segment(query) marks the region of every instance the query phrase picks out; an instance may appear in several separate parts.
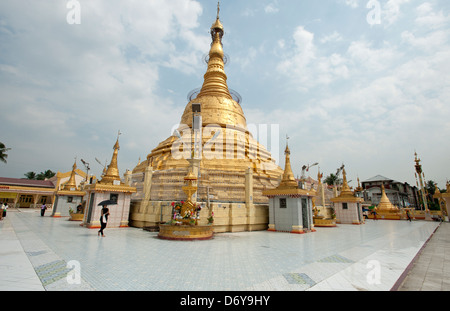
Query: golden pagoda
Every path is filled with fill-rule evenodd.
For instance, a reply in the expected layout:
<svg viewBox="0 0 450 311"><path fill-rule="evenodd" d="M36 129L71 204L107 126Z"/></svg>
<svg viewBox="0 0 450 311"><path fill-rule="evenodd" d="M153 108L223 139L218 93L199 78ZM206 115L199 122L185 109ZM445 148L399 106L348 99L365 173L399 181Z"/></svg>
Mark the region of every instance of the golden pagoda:
<svg viewBox="0 0 450 311"><path fill-rule="evenodd" d="M315 232L313 221L312 199L316 194L315 189L301 189L295 179L291 168L290 159L290 149L286 143L285 154L285 168L281 182L277 188L263 191L263 194L269 198L269 231L285 231L293 233Z"/></svg>
<svg viewBox="0 0 450 311"><path fill-rule="evenodd" d="M75 162L73 165L73 166L70 177L67 183L63 185L63 190L78 190L78 188L76 184L75 175L75 171L77 167Z"/></svg>
<svg viewBox="0 0 450 311"><path fill-rule="evenodd" d="M376 208L377 218L378 216L382 219L387 219L396 220L401 219L401 214L399 208L391 203L389 199L386 194L384 184L381 185L381 190L382 192L380 201Z"/></svg>
<svg viewBox="0 0 450 311"><path fill-rule="evenodd" d="M343 168L343 183L342 188L340 194L336 197L329 200L333 202L336 215L336 223L349 224L364 224L364 219L362 211L362 206L363 198L357 197L354 193L350 188L347 181L346 172Z"/></svg>
<svg viewBox="0 0 450 311"><path fill-rule="evenodd" d="M83 220L83 225L89 228L98 228L100 225L100 215L102 207L99 204L104 201L109 200L115 201L111 208L108 206L110 213L108 220L108 227L127 227L129 220L129 213L131 197L131 194L136 192L136 188L122 182L119 174L118 163L119 139L118 137L113 148L114 149L111 161L106 171L101 180L92 184L85 185L84 189L86 192L86 205L87 209L85 212L86 215Z"/></svg>
<svg viewBox="0 0 450 311"><path fill-rule="evenodd" d="M73 165L71 173L69 178L67 182L61 186L61 189L57 190L55 194L55 203L53 207L52 213L52 217L71 216L70 220L81 220L83 216L82 212L77 215L72 217L73 213L75 212L78 205L82 203L85 192L81 190L79 186L77 186L76 180L77 166L75 161ZM62 175L58 172L57 176L59 182Z"/></svg>
<svg viewBox="0 0 450 311"><path fill-rule="evenodd" d="M441 193L436 183L435 188L435 192L433 196L433 198L438 200L438 202L440 209L440 213L442 217L443 217L445 221L448 221L448 217L449 215L448 213L450 209L450 183L448 182L447 181L446 187L446 191L443 193Z"/></svg>
<svg viewBox="0 0 450 311"><path fill-rule="evenodd" d="M186 200L186 195L182 190L183 178L191 167L198 178L198 190L194 197L201 202L211 201L208 207L226 211L223 221L215 221L215 231L239 231L250 230L252 216L262 229L267 218L267 198L261 194L264 189L276 187L279 183L282 171L265 147L258 143L249 132L239 96L228 88L227 77L224 69L226 58L224 54L222 39L224 34L224 28L219 18L219 8L218 6L217 17L210 30L212 43L207 59L208 64L201 89L191 94L177 130L148 154L145 161L140 162L132 171L132 181L139 191L132 197L133 203L131 217L132 225L138 227L153 226L162 220L170 219L170 202ZM244 204L246 209L243 216L248 219L239 223L230 218L227 208L241 208ZM193 168L189 161L192 157L199 160ZM200 116L200 125L194 123L194 118ZM200 133L197 141L194 133ZM217 219L221 217L220 213L215 213ZM259 210L256 212L250 210L255 208Z"/></svg>
<svg viewBox="0 0 450 311"><path fill-rule="evenodd" d="M117 159L118 154L118 150L120 150L119 141L117 137L117 140L113 148L114 150L112 158L110 163L106 171L103 175L101 180L98 182L101 184L106 184L104 185L111 184L120 185L121 183L121 179L119 173Z"/></svg>

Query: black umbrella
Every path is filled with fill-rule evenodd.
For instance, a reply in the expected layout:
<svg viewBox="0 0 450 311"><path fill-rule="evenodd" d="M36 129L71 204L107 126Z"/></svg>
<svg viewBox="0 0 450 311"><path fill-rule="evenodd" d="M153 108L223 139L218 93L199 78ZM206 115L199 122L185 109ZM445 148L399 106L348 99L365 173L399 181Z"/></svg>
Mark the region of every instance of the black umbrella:
<svg viewBox="0 0 450 311"><path fill-rule="evenodd" d="M110 205L117 205L117 201L113 200L105 200L101 202L97 205L99 206Z"/></svg>

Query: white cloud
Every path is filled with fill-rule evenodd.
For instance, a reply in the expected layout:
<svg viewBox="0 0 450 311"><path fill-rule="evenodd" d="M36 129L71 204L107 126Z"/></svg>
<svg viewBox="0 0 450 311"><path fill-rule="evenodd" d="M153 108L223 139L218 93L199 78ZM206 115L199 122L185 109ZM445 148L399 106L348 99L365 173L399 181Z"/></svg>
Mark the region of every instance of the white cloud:
<svg viewBox="0 0 450 311"><path fill-rule="evenodd" d="M402 14L401 10L401 6L411 1L409 0L389 0L382 6L381 17L382 22L385 26L389 26L393 24L399 19Z"/></svg>
<svg viewBox="0 0 450 311"><path fill-rule="evenodd" d="M279 64L277 69L280 74L292 77L292 82L305 92L312 87L323 84L328 84L334 81L338 78L345 78L349 75L346 61L339 53L333 53L330 55L321 55L320 50L314 43L314 34L303 27L303 26L297 27L292 36L294 44L292 49L286 48L284 49L290 51L283 54L283 59ZM278 46L283 47L283 45Z"/></svg>
<svg viewBox="0 0 450 311"><path fill-rule="evenodd" d="M352 8L357 8L359 5L359 0L345 0L345 2L344 3Z"/></svg>
<svg viewBox="0 0 450 311"><path fill-rule="evenodd" d="M443 45L447 43L449 35L447 31L437 31L433 32L428 35L420 37L409 31L404 31L401 35L402 39L404 42L421 51L428 52L432 52L439 48Z"/></svg>
<svg viewBox="0 0 450 311"><path fill-rule="evenodd" d="M83 152L98 156L112 147L115 133L120 129L124 134L121 139L136 152L144 157L158 141L166 138L170 133L161 132L160 128L169 128L179 121L183 107L179 108L169 99L159 96L161 66L166 66L185 74L194 74L193 68L200 66L201 55L207 51L209 44L207 34L196 35L195 30L199 25L198 19L202 12L202 7L197 1L185 0L165 1L161 0L149 1L133 5L120 1L99 1L81 2L81 25L69 25L66 21L66 2L65 1L31 2L24 6L23 1L0 3L0 11L9 13L0 16L0 39L2 43L0 61L0 106L9 112L1 117L2 139L9 142L9 146L17 150L19 144L23 154L33 154L33 140L38 140L42 137L52 137L41 144L41 150L54 150L56 145L61 150L41 157L48 167L56 169L71 169L58 166L66 163L67 154ZM87 149L82 147L93 137L102 137L95 148ZM14 159L9 158L8 167L14 167ZM20 170L28 171L37 169L24 167ZM132 169L132 163L122 163ZM105 141L104 137L111 137L111 142ZM15 129L16 124L21 124L21 129Z"/></svg>
<svg viewBox="0 0 450 311"><path fill-rule="evenodd" d="M428 29L436 29L441 27L448 23L450 19L450 15L445 16L442 10L438 12L435 12L432 5L427 1L416 8L417 16L415 22L418 26L425 27Z"/></svg>
<svg viewBox="0 0 450 311"><path fill-rule="evenodd" d="M277 6L277 3L271 3L267 5L266 5L264 9L265 13L271 14L276 13L280 10L279 9Z"/></svg>
<svg viewBox="0 0 450 311"><path fill-rule="evenodd" d="M343 40L342 36L336 31L335 31L331 34L327 35L323 37L321 37L323 38L319 41L323 44L331 42L339 42Z"/></svg>
<svg viewBox="0 0 450 311"><path fill-rule="evenodd" d="M239 81L238 91L246 97L243 106L248 123L280 124L280 140L289 133L294 171L302 163L317 161L327 174L344 162L355 175L358 167L361 179L381 173L405 181L413 174L413 153L414 147L440 180L446 177L444 155L449 154L448 146L441 142L450 132L448 99L450 95L450 51L448 36L448 13L445 0L414 1L382 0L382 26L370 27L365 20L368 0L349 0L329 1L325 10L314 10L318 4L283 2L283 11L275 0L265 2L249 1L223 10L224 25L229 35L224 43L232 61L227 71L230 82ZM200 83L206 68L200 59L209 50L210 38L208 30L215 17L215 6L204 0L100 1L81 1L81 25L67 25L65 1L53 0L43 1L0 1L0 106L5 113L0 114L2 141L12 148L4 172L55 169L70 170L74 155L109 160L118 129L122 131L119 169L131 168L169 135L173 124L178 123L186 102L185 94ZM277 25L260 22L254 30L255 20L280 18ZM283 161L284 141L280 141L280 156ZM201 17L207 7L211 16ZM298 18L291 15L294 10L301 13ZM429 177L434 179L433 173L425 167ZM329 12L339 14L330 19Z"/></svg>
<svg viewBox="0 0 450 311"><path fill-rule="evenodd" d="M369 163L380 168L390 166L389 162L395 162L394 158L413 157L414 148L431 158L438 148L440 153L448 149L437 142L439 133L448 133L450 126L448 119L450 112L446 97L450 91L450 62L450 51L447 16L426 3L414 9L403 6L409 1L388 1L383 8L385 21L389 26L400 21L401 15L415 17L415 27L409 27L402 31L385 36L379 41L364 36L350 41L341 37L337 31L320 39L321 46L316 43L314 32L299 26L293 34L293 48L284 40L285 46L279 45L285 52L278 68L288 81L295 80L290 86L310 96L310 100L303 101L284 114L296 125L301 124L303 139L296 140L312 159L321 159L323 166L334 158L350 163ZM347 50L342 53L329 49L327 43L333 42L333 38L338 39L340 46L347 44ZM401 169L412 170L412 164L402 164L388 168L394 176ZM334 154L331 158L321 158L321 154ZM304 141L306 136L315 143L308 144ZM320 95L313 86L320 86ZM336 91L338 82L343 87ZM315 128L305 132L304 128ZM267 114L273 116L276 110ZM315 111L310 115L306 111ZM392 150L388 156L386 150ZM294 125L290 131L295 131ZM302 120L296 123L295 119Z"/></svg>
<svg viewBox="0 0 450 311"><path fill-rule="evenodd" d="M353 69L360 71L363 67L371 72L376 72L383 71L387 69L392 67L397 60L402 56L402 53L397 51L396 48L385 42L385 46L377 49L372 47L372 45L370 42L363 40L351 42L347 52L349 59L354 65Z"/></svg>

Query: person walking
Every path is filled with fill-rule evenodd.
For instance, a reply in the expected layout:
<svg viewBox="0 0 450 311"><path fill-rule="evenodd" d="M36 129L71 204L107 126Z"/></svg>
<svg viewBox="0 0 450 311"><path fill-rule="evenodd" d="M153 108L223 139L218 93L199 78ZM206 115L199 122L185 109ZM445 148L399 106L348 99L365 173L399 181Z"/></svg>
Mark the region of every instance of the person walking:
<svg viewBox="0 0 450 311"><path fill-rule="evenodd" d="M3 214L4 206L5 206L3 202L0 207L1 208L0 215L0 220L4 219L3 218Z"/></svg>
<svg viewBox="0 0 450 311"><path fill-rule="evenodd" d="M45 204L42 204L41 209L41 217L43 217L47 208Z"/></svg>
<svg viewBox="0 0 450 311"><path fill-rule="evenodd" d="M411 216L409 210L406 211L407 220L411 222Z"/></svg>
<svg viewBox="0 0 450 311"><path fill-rule="evenodd" d="M105 237L103 230L106 228L109 214L109 209L105 206L107 205L103 205L101 212L100 221L101 227L99 231L98 232L99 237L101 233L102 238L103 237Z"/></svg>
<svg viewBox="0 0 450 311"><path fill-rule="evenodd" d="M2 214L3 218L5 218L7 213L8 205L8 203L6 202L3 207Z"/></svg>

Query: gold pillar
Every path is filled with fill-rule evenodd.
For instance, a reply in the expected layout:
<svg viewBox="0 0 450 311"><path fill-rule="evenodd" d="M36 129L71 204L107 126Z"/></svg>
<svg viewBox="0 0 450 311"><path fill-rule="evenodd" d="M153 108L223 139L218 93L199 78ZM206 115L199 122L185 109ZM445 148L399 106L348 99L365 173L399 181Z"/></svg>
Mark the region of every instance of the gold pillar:
<svg viewBox="0 0 450 311"><path fill-rule="evenodd" d="M431 216L430 212L428 208L427 199L425 193L425 189L422 177L422 173L423 173L420 163L421 160L417 158L417 153L415 153L415 159L416 165L415 163L416 174L416 178L417 176L419 180L420 190L425 210L425 220L431 220Z"/></svg>
<svg viewBox="0 0 450 311"><path fill-rule="evenodd" d="M246 171L245 178L245 202L247 221L247 231L252 231L252 224L254 223L255 219L255 209L253 203L253 170L249 166Z"/></svg>

